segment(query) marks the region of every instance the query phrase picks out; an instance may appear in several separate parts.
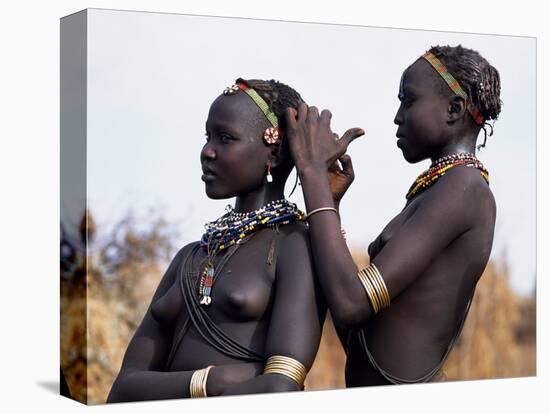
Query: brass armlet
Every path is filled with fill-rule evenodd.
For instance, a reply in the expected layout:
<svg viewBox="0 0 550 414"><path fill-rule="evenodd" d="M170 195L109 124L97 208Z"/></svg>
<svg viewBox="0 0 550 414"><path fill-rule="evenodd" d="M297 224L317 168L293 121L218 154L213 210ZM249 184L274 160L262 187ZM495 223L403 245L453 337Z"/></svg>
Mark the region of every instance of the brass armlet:
<svg viewBox="0 0 550 414"><path fill-rule="evenodd" d="M290 378L298 384L300 388L303 386L307 373L305 366L300 362L295 359L289 357L278 355L268 357L263 374L275 373L284 375Z"/></svg>
<svg viewBox="0 0 550 414"><path fill-rule="evenodd" d="M358 276L365 290L373 310L375 314L385 308L389 307L391 303L391 299L385 283L379 271L375 265L372 263L366 268L358 271Z"/></svg>
<svg viewBox="0 0 550 414"><path fill-rule="evenodd" d="M211 365L206 368L194 371L191 378L189 386L189 390L190 398L198 398L207 397L207 391L206 389L208 374L210 370L213 366Z"/></svg>

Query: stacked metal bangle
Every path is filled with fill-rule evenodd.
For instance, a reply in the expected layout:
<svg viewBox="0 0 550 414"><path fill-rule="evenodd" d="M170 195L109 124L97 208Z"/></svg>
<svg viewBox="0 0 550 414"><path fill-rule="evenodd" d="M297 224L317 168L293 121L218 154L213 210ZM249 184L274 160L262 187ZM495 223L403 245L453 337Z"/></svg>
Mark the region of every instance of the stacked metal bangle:
<svg viewBox="0 0 550 414"><path fill-rule="evenodd" d="M390 296L384 281L379 271L375 265L372 262L368 267L359 271L358 276L366 292L373 309L374 313L378 313L381 310L390 306L391 302Z"/></svg>
<svg viewBox="0 0 550 414"><path fill-rule="evenodd" d="M204 369L196 370L193 374L191 378L189 388L190 386L190 398L202 398L207 397L207 391L206 387L209 370L214 366L211 365Z"/></svg>
<svg viewBox="0 0 550 414"><path fill-rule="evenodd" d="M264 374L275 373L285 375L293 380L301 387L303 386L307 373L305 366L301 362L289 357L277 355L268 358L264 370Z"/></svg>

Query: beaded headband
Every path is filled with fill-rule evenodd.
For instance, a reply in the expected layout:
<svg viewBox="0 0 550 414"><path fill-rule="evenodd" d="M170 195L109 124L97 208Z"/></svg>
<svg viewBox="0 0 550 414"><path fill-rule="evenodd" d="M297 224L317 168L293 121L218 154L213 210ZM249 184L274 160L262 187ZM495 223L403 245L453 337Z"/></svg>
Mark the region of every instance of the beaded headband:
<svg viewBox="0 0 550 414"><path fill-rule="evenodd" d="M243 83L240 82L226 88L223 92L224 95L235 95L240 89L247 94L264 114L267 119L272 126L265 130L263 136L265 141L269 144L275 144L279 139L279 134L278 121L277 117L262 97L253 89Z"/></svg>
<svg viewBox="0 0 550 414"><path fill-rule="evenodd" d="M471 97L464 91L456 79L451 74L439 59L430 52L426 52L422 57L430 64L445 81L453 92L457 95L466 100L466 108L474 120L479 125L484 125L484 120L483 116L479 110L474 104Z"/></svg>

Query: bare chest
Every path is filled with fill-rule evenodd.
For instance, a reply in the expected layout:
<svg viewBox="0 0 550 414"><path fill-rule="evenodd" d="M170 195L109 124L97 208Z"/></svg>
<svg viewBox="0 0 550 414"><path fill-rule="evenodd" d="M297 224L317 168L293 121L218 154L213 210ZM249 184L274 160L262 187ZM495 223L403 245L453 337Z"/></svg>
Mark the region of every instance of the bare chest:
<svg viewBox="0 0 550 414"><path fill-rule="evenodd" d="M422 196L420 196L408 205L387 224L377 238L369 245L368 250L369 256L371 260L375 258L385 245L397 234L398 234L401 228L414 213L420 205Z"/></svg>
<svg viewBox="0 0 550 414"><path fill-rule="evenodd" d="M269 248L269 244L265 237L260 237L241 246L228 260L222 254L210 259L203 249L198 250L195 255L182 265L174 283L164 296L152 304L152 312L155 318L162 324L177 324L188 317L187 307L190 299L199 299L199 288L201 273L207 266L212 266L214 273L214 278L211 293L211 303L204 308L211 319L217 323L248 322L259 321L265 318L270 309L272 300L275 275L275 263L269 265L266 260ZM182 278L188 278L193 286L193 294L195 298L184 297L184 291Z"/></svg>

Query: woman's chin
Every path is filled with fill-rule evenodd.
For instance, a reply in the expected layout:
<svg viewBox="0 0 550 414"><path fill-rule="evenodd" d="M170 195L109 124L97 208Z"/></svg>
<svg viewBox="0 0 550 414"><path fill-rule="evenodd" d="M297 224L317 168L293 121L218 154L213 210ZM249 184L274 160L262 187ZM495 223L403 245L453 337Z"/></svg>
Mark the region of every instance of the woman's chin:
<svg viewBox="0 0 550 414"><path fill-rule="evenodd" d="M414 154L401 148L403 156L406 161L411 164L417 163L425 159L427 157L422 157L417 154Z"/></svg>
<svg viewBox="0 0 550 414"><path fill-rule="evenodd" d="M207 184L205 187L205 192L208 198L215 200L226 199L233 197L233 195L229 195L226 193L219 190L220 189L213 188L213 186Z"/></svg>
<svg viewBox="0 0 550 414"><path fill-rule="evenodd" d="M207 188L206 193L207 197L211 199L216 200L227 198L221 195L216 192L213 191L209 191Z"/></svg>

